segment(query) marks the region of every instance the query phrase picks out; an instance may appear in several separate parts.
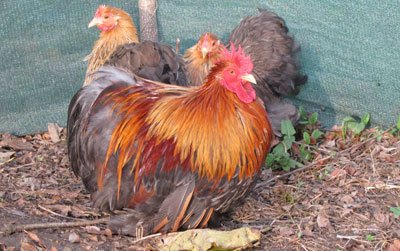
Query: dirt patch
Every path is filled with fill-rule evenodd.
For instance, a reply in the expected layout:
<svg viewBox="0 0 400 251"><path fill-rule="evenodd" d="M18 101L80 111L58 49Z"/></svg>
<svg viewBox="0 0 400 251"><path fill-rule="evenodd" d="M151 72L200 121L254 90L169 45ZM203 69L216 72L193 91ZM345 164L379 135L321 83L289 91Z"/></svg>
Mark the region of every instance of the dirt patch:
<svg viewBox="0 0 400 251"><path fill-rule="evenodd" d="M284 172L274 172L265 168L255 189L242 207L235 209L233 213L222 220L220 229L230 229L245 226L260 229L263 233L261 242L257 250L400 250L400 160L400 138L388 134L361 144L377 133L374 129L369 129L362 138L352 137L345 141L337 134L328 132L313 153L315 157L312 165L299 172L288 174ZM81 183L70 170L67 156L64 130L60 130L58 142L55 132L20 137L4 134L0 136L0 228L6 224L19 224L84 221L108 216L93 210L90 205L89 195L85 191ZM139 241L131 237L112 235L102 223L94 226L32 230L6 235L0 235L0 250L12 250L21 249L38 250L42 249L57 250L150 250L157 247L157 237ZM274 181L270 179L281 174L287 175Z"/></svg>

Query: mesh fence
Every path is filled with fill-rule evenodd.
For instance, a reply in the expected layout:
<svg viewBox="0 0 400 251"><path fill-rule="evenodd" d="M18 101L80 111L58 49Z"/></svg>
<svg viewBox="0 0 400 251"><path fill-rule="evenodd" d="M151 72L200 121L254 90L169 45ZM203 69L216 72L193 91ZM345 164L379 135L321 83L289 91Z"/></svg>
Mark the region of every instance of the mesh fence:
<svg viewBox="0 0 400 251"><path fill-rule="evenodd" d="M388 126L394 123L400 111L400 75L399 71L400 53L400 2L395 0L389 1L324 1L311 0L299 2L294 0L281 1L277 0L234 0L201 0L197 1L183 0L158 0L157 19L159 30L159 40L174 45L178 36L181 40L180 53L194 44L203 32L211 31L217 34L225 43L230 32L244 16L257 14L257 7L272 10L285 19L290 30L302 45L300 57L303 72L309 75L309 82L301 90L299 96L289 98L298 105L302 105L308 112L318 112L324 125L328 127L340 122L345 115L361 116L366 113L371 114L372 123L376 125ZM137 1L119 1L75 0L69 1L37 0L1 0L0 5L0 89L0 132L11 132L15 134L27 134L47 130L47 123L54 122L65 127L69 101L82 84L86 65L82 60L90 52L99 32L96 28L87 29L87 26L99 4L106 4L127 10L138 25L138 12Z"/></svg>

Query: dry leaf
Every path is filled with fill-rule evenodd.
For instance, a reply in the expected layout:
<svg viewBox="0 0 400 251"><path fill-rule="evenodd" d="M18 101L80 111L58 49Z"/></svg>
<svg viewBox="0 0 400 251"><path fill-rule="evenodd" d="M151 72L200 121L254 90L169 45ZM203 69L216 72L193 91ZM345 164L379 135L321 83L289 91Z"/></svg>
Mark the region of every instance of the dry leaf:
<svg viewBox="0 0 400 251"><path fill-rule="evenodd" d="M54 246L52 246L50 250L53 251L57 251L57 248Z"/></svg>
<svg viewBox="0 0 400 251"><path fill-rule="evenodd" d="M101 234L102 232L100 228L96 226L88 226L85 228L88 233L95 234Z"/></svg>
<svg viewBox="0 0 400 251"><path fill-rule="evenodd" d="M329 177L330 175L330 179L332 179L342 176L346 175L346 171L342 169L338 169L340 168L334 170L330 173Z"/></svg>
<svg viewBox="0 0 400 251"><path fill-rule="evenodd" d="M4 251L7 250L6 248L8 247L3 243L0 243L0 250L3 250L1 251L5 250Z"/></svg>
<svg viewBox="0 0 400 251"><path fill-rule="evenodd" d="M70 233L68 238L69 242L74 243L79 243L80 241L79 235L74 232L73 232L71 233Z"/></svg>
<svg viewBox="0 0 400 251"><path fill-rule="evenodd" d="M346 171L349 175L353 176L356 171L356 169L352 166L346 166L345 171L346 169Z"/></svg>
<svg viewBox="0 0 400 251"><path fill-rule="evenodd" d="M50 137L52 141L52 142L56 143L60 141L60 128L57 124L53 123L48 123L48 130Z"/></svg>
<svg viewBox="0 0 400 251"><path fill-rule="evenodd" d="M346 207L344 208L343 209L340 215L341 219L342 218L346 216L351 213L352 213L353 210Z"/></svg>
<svg viewBox="0 0 400 251"><path fill-rule="evenodd" d="M89 238L90 239L93 241L98 242L98 238L97 235L94 235Z"/></svg>
<svg viewBox="0 0 400 251"><path fill-rule="evenodd" d="M106 227L105 232L108 238L112 238L112 232L108 227L107 229Z"/></svg>
<svg viewBox="0 0 400 251"><path fill-rule="evenodd" d="M260 231L244 227L245 228L236 229L229 231L222 231L207 229L197 229L169 234L163 238L163 246L159 249L164 250L193 250L191 251L209 250L213 248L217 250L237 250L253 246L260 241L261 235Z"/></svg>
<svg viewBox="0 0 400 251"><path fill-rule="evenodd" d="M397 247L400 251L400 240L396 238L395 237L394 242L395 247Z"/></svg>
<svg viewBox="0 0 400 251"><path fill-rule="evenodd" d="M75 206L72 206L71 211L71 215L77 218L82 217L84 217L88 214L85 211Z"/></svg>
<svg viewBox="0 0 400 251"><path fill-rule="evenodd" d="M336 187L327 187L326 190L331 193L335 194L342 193L343 191L343 189Z"/></svg>
<svg viewBox="0 0 400 251"><path fill-rule="evenodd" d="M50 139L51 139L50 134L47 132L46 132L42 134L41 138L45 140Z"/></svg>
<svg viewBox="0 0 400 251"><path fill-rule="evenodd" d="M330 148L334 147L335 145L335 140L328 140L323 143L322 144L322 145L327 147Z"/></svg>
<svg viewBox="0 0 400 251"><path fill-rule="evenodd" d="M390 244L386 249L386 251L400 251L400 242L396 237L393 242L393 244Z"/></svg>
<svg viewBox="0 0 400 251"><path fill-rule="evenodd" d="M326 217L321 213L317 216L317 223L320 228L328 227L330 226L330 222L328 218Z"/></svg>
<svg viewBox="0 0 400 251"><path fill-rule="evenodd" d="M354 199L349 195L344 195L344 196L340 198L340 201L344 203L345 204L350 204L354 202Z"/></svg>
<svg viewBox="0 0 400 251"><path fill-rule="evenodd" d="M56 205L47 205L46 207L50 209L55 210L61 213L62 215L67 216L69 212L71 212L72 209L71 206L67 205L63 205L60 204Z"/></svg>
<svg viewBox="0 0 400 251"><path fill-rule="evenodd" d="M15 150L24 150L31 151L35 150L30 142L27 142L26 139L20 138L19 138L8 133L7 133L3 135L3 141L0 142L0 146L5 147L3 146L9 147Z"/></svg>
<svg viewBox="0 0 400 251"><path fill-rule="evenodd" d="M304 230L300 233L304 236L310 237L314 237L315 236L313 232L309 230L306 229Z"/></svg>
<svg viewBox="0 0 400 251"><path fill-rule="evenodd" d="M5 152L0 152L0 162L3 162L9 160L12 155L16 153L13 151L7 151Z"/></svg>
<svg viewBox="0 0 400 251"><path fill-rule="evenodd" d="M26 238L22 238L24 239L21 239L21 246L20 250L23 251L36 251L38 250L34 245L30 244Z"/></svg>
<svg viewBox="0 0 400 251"><path fill-rule="evenodd" d="M379 223L383 223L388 222L389 218L389 215L385 214L384 214L379 210L374 213L374 217Z"/></svg>
<svg viewBox="0 0 400 251"><path fill-rule="evenodd" d="M279 227L279 232L281 236L285 236L286 237L294 234L293 230L289 227L285 226L286 227Z"/></svg>
<svg viewBox="0 0 400 251"><path fill-rule="evenodd" d="M38 245L43 248L45 248L45 247L38 236L34 233L32 232L24 231L28 236L31 239Z"/></svg>

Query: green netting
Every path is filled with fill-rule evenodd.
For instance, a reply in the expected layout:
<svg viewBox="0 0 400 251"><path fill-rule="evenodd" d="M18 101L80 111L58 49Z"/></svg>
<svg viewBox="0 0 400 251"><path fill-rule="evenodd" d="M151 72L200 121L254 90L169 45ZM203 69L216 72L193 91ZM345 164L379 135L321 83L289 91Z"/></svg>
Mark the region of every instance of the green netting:
<svg viewBox="0 0 400 251"><path fill-rule="evenodd" d="M394 123L400 111L400 86L399 82L400 42L400 2L396 0L386 1L282 1L278 0L250 1L210 0L198 1L158 0L157 18L159 29L159 37L161 41L174 45L177 37L181 38L181 53L195 42L204 31L212 31L226 41L230 32L244 16L257 13L256 6L274 11L284 18L291 31L302 44L302 52L300 56L304 73L308 73L309 81L296 98L291 98L297 105L302 105L310 112L319 112L324 125L329 126L340 122L345 115L362 115L370 112L373 124L388 126ZM133 16L134 21L138 24L138 14L137 1L98 1L0 0L0 89L0 132L11 132L17 134L24 134L45 131L49 122L58 122L62 127L66 125L66 115L69 102L74 93L81 87L86 65L82 60L91 51L93 43L98 37L99 31L94 28L87 30L87 24L91 19L98 5L103 3L124 9Z"/></svg>

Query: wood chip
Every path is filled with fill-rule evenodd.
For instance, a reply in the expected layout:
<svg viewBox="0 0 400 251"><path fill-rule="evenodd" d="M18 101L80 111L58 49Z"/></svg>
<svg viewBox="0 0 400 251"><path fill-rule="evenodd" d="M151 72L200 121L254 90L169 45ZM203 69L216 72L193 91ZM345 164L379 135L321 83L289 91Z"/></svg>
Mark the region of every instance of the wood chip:
<svg viewBox="0 0 400 251"><path fill-rule="evenodd" d="M73 232L71 233L70 233L68 238L69 242L74 243L79 243L80 241L79 235L74 232Z"/></svg>

